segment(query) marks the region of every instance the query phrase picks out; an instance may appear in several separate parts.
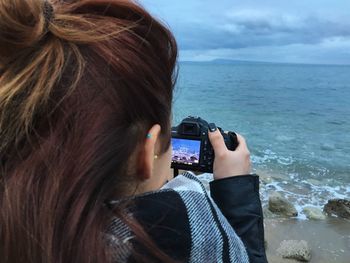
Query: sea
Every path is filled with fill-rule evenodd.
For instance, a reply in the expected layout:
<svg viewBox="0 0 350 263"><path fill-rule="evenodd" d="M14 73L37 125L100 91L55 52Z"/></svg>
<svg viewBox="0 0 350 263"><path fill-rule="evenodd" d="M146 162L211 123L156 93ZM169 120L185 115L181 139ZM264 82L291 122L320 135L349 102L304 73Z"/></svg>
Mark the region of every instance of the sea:
<svg viewBox="0 0 350 263"><path fill-rule="evenodd" d="M174 93L173 125L180 123L182 119L188 116L199 116L209 122L213 122L224 130L237 132L245 137L251 154L252 170L261 176L261 195L263 203L267 202L269 193L277 190L296 205L301 219L306 218L301 209L307 205L322 208L329 199L338 198L350 198L350 66L259 63L249 62L217 62L179 62L178 78Z"/></svg>

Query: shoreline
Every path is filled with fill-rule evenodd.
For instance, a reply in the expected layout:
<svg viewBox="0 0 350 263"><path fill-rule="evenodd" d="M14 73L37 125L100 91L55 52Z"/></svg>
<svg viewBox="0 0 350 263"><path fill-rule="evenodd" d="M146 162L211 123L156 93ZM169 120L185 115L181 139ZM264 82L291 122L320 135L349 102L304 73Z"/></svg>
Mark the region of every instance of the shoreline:
<svg viewBox="0 0 350 263"><path fill-rule="evenodd" d="M263 207L266 207L268 202L269 196L274 193L281 193L290 203L294 205L298 212L298 216L297 219L304 220L308 220L303 210L306 207L314 207L323 210L324 205L331 199L350 199L350 185L345 184L341 185L330 186L324 181L313 179L298 180L287 175L279 173L275 173L261 169L256 169L255 173L259 175L260 181L260 195Z"/></svg>

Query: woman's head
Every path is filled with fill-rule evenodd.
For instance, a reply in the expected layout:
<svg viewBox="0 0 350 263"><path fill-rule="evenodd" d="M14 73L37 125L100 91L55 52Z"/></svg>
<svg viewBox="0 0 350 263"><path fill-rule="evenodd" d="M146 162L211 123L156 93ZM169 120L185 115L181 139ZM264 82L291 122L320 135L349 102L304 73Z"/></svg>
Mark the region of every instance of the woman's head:
<svg viewBox="0 0 350 263"><path fill-rule="evenodd" d="M175 79L174 72L177 54L176 43L171 33L142 8L132 1L120 0L52 1L50 5L41 0L0 0L0 177L0 240L0 253L4 261L67 262L98 262L109 258L102 245L102 232L111 215L104 204L106 200L130 194L130 187L148 178L153 170L163 171L165 157L162 165L153 164L149 157L154 153L161 157L169 156L172 91Z"/></svg>

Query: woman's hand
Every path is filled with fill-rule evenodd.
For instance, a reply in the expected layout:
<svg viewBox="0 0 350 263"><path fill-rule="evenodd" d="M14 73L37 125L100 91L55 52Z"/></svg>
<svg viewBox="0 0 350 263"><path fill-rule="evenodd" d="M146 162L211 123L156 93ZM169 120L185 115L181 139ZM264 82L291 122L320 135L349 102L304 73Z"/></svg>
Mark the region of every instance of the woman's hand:
<svg viewBox="0 0 350 263"><path fill-rule="evenodd" d="M247 146L246 142L243 136L237 134L238 143L239 143L235 151L228 150L225 144L223 137L218 129L217 129L215 124L211 123L209 126L209 139L213 147L215 155L214 163L213 168L214 179L220 179L233 176L250 174L251 166L250 157L250 153Z"/></svg>

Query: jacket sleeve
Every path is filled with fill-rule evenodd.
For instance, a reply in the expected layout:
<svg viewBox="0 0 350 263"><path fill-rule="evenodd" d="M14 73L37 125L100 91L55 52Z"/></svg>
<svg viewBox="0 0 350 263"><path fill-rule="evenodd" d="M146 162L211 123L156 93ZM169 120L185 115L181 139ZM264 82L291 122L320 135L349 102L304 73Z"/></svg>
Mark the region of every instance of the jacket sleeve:
<svg viewBox="0 0 350 263"><path fill-rule="evenodd" d="M250 262L255 263L262 263L268 262L266 257L264 243L264 233L263 216L259 192L259 177L256 175L243 175L241 176L236 176L215 180L210 183L211 196L215 202L243 242L246 248Z"/></svg>

